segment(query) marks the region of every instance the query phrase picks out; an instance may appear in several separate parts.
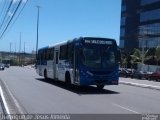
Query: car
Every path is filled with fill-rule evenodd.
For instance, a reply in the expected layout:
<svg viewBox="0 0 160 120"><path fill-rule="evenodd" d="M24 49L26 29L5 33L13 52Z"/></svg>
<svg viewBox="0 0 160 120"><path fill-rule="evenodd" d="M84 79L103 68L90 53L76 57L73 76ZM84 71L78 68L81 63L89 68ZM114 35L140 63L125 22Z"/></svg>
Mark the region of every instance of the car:
<svg viewBox="0 0 160 120"><path fill-rule="evenodd" d="M157 72L154 72L150 75L149 75L148 79L151 80L160 81L160 71L155 71Z"/></svg>
<svg viewBox="0 0 160 120"><path fill-rule="evenodd" d="M10 64L4 64L5 67L8 68L10 67Z"/></svg>
<svg viewBox="0 0 160 120"><path fill-rule="evenodd" d="M147 77L147 72L145 71L140 71L136 70L132 72L134 73L131 74L131 78L144 79L148 78Z"/></svg>
<svg viewBox="0 0 160 120"><path fill-rule="evenodd" d="M5 68L4 64L0 63L0 70L4 70Z"/></svg>
<svg viewBox="0 0 160 120"><path fill-rule="evenodd" d="M36 68L36 64L34 64L30 66L33 68Z"/></svg>
<svg viewBox="0 0 160 120"><path fill-rule="evenodd" d="M145 73L145 77L148 81L150 76L153 72L150 72L148 71L146 72Z"/></svg>
<svg viewBox="0 0 160 120"><path fill-rule="evenodd" d="M131 70L126 69L123 69L119 70L119 76L122 77L126 77L127 78L128 76L129 78L132 72Z"/></svg>

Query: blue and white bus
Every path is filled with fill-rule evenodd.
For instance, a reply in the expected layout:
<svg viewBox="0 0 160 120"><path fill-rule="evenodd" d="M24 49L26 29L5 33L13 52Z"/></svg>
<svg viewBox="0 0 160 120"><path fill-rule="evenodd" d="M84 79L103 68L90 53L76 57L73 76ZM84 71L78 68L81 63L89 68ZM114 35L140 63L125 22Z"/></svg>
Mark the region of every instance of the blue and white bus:
<svg viewBox="0 0 160 120"><path fill-rule="evenodd" d="M104 89L102 88L106 85L118 85L119 78L118 71L119 55L119 51L115 40L106 38L86 37L82 37L78 38L50 46L45 47L38 50L37 65L37 73L41 76L45 76L43 77L48 78L65 82L68 84L74 84L80 86L84 86L95 85L100 89Z"/></svg>

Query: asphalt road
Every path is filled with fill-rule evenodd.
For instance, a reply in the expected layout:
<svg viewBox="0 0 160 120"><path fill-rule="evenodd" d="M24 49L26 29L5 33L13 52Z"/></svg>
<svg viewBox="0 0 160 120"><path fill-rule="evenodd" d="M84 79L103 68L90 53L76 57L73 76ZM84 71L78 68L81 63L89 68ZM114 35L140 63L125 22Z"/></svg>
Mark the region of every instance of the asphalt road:
<svg viewBox="0 0 160 120"><path fill-rule="evenodd" d="M125 85L113 86L106 86L103 91L98 91L96 87L93 86L89 87L78 87L74 86L70 87L66 87L65 84L51 80L47 81L41 77L37 75L34 69L27 67L28 68L16 67L11 67L4 71L0 71L0 77L5 83L14 97L16 102L21 106L26 113L55 113L78 114L108 114L112 113L117 114L123 114L156 113L160 113L160 91L137 87Z"/></svg>

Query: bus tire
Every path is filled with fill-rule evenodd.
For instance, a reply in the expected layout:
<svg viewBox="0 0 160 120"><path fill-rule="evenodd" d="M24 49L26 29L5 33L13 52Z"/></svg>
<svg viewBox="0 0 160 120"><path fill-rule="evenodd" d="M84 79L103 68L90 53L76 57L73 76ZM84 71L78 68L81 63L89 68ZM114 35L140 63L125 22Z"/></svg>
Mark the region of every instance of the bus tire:
<svg viewBox="0 0 160 120"><path fill-rule="evenodd" d="M45 68L44 73L44 78L47 79L48 79L47 74L47 70Z"/></svg>
<svg viewBox="0 0 160 120"><path fill-rule="evenodd" d="M71 84L71 80L69 72L66 72L65 77L65 83L67 84Z"/></svg>
<svg viewBox="0 0 160 120"><path fill-rule="evenodd" d="M97 85L97 87L100 91L101 90L104 88L104 85Z"/></svg>

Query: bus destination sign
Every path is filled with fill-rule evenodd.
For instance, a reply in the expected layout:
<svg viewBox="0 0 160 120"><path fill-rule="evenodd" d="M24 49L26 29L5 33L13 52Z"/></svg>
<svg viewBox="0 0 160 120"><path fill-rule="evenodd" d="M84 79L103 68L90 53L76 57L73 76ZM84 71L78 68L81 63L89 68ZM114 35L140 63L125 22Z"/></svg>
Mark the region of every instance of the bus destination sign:
<svg viewBox="0 0 160 120"><path fill-rule="evenodd" d="M99 40L85 40L84 43L89 44L94 44L107 45L112 45L112 41Z"/></svg>

